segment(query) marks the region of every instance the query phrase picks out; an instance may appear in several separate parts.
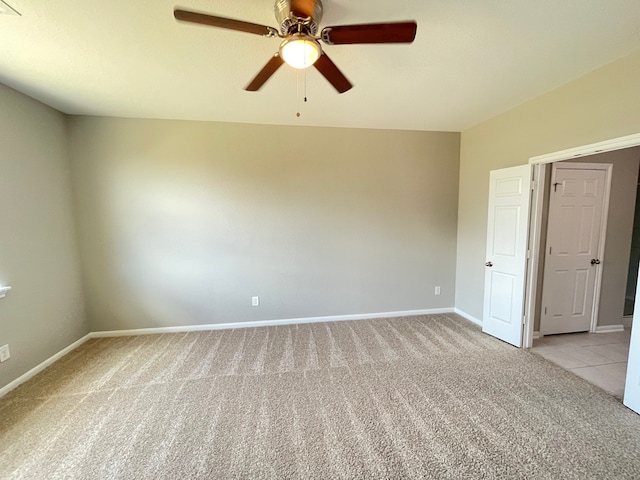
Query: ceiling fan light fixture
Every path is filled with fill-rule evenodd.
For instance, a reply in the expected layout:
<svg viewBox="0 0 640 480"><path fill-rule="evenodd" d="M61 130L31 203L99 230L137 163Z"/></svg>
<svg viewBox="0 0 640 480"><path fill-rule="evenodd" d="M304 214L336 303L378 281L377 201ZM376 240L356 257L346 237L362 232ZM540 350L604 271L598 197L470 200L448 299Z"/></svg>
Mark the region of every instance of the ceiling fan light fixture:
<svg viewBox="0 0 640 480"><path fill-rule="evenodd" d="M283 42L280 47L280 55L285 62L292 67L298 69L304 69L313 65L318 59L322 53L321 47L318 41L312 37L304 34L295 34Z"/></svg>

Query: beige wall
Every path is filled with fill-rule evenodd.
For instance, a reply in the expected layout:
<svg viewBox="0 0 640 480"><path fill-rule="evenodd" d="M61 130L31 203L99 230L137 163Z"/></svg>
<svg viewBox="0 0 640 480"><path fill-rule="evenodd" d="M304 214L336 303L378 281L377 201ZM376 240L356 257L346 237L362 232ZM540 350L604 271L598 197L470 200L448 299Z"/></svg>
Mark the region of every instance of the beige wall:
<svg viewBox="0 0 640 480"><path fill-rule="evenodd" d="M489 170L528 163L530 157L640 132L640 52L610 64L560 88L463 132L461 140L456 288L456 307L478 319L482 318L488 187Z"/></svg>
<svg viewBox="0 0 640 480"><path fill-rule="evenodd" d="M459 134L268 126L196 122L75 117L69 121L75 192L87 303L92 330L104 330L251 321L453 307L459 164ZM260 295L261 306L251 308L252 295ZM442 286L442 295L434 296L434 286Z"/></svg>
<svg viewBox="0 0 640 480"><path fill-rule="evenodd" d="M10 360L0 364L0 388L7 384L88 333L88 327L84 314L79 272L79 263L72 211L69 168L64 115L7 87L0 85L0 284L10 285L14 288L4 299L0 299L0 345L9 344L12 356Z"/></svg>

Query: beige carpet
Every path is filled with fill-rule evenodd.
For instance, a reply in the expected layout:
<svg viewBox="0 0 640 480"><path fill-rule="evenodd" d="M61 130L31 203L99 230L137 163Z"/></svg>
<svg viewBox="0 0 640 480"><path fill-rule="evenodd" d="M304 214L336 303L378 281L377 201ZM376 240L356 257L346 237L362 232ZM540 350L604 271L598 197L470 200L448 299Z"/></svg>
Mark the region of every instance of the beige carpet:
<svg viewBox="0 0 640 480"><path fill-rule="evenodd" d="M427 478L640 479L640 418L606 393L541 358L484 335L478 329L455 315L418 317L91 340L0 401L0 478L50 479L67 478L87 479L306 478Z"/></svg>

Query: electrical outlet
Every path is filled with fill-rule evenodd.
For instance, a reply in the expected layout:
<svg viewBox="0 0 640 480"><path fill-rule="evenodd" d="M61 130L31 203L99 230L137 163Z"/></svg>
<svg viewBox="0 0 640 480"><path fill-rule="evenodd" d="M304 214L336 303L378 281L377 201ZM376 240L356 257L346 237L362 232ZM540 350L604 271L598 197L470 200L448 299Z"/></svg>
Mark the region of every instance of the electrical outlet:
<svg viewBox="0 0 640 480"><path fill-rule="evenodd" d="M440 286L436 286L435 289L435 295L440 295L441 293L441 288Z"/></svg>
<svg viewBox="0 0 640 480"><path fill-rule="evenodd" d="M251 300L252 302L252 306L256 307L259 306L260 303L259 296L253 296Z"/></svg>
<svg viewBox="0 0 640 480"><path fill-rule="evenodd" d="M0 362L3 362L9 359L11 355L10 354L9 345L5 345L1 347L0 348Z"/></svg>

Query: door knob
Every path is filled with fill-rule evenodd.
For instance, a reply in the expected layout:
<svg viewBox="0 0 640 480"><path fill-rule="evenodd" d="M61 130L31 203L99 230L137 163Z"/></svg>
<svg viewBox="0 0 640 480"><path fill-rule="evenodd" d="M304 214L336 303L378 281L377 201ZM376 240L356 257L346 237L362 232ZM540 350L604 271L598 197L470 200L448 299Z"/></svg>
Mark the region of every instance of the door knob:
<svg viewBox="0 0 640 480"><path fill-rule="evenodd" d="M488 261L490 262L486 262L485 265L485 266L489 267L493 267L493 266L492 262Z"/></svg>
<svg viewBox="0 0 640 480"><path fill-rule="evenodd" d="M591 265L597 265L601 263L599 259L591 259Z"/></svg>

